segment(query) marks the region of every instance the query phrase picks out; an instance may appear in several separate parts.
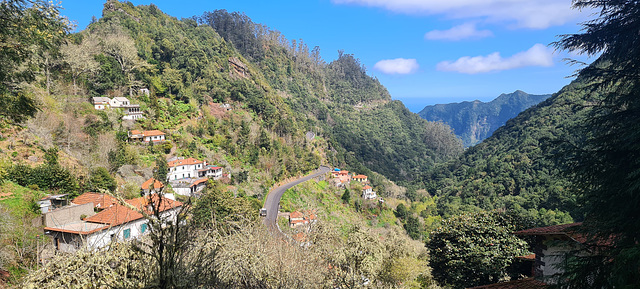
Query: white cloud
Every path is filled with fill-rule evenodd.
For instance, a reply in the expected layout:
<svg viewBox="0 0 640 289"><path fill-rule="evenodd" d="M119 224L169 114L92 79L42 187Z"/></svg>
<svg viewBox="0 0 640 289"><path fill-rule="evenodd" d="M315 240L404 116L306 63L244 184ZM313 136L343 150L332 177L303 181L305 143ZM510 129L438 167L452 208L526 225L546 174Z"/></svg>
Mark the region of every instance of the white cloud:
<svg viewBox="0 0 640 289"><path fill-rule="evenodd" d="M473 38L475 39L488 37L493 36L492 32L488 30L477 30L475 23L465 23L460 25L453 27L447 30L433 30L426 33L424 37L429 40L439 40L456 41Z"/></svg>
<svg viewBox="0 0 640 289"><path fill-rule="evenodd" d="M450 18L461 19L480 19L492 22L506 22L518 27L542 29L552 26L562 25L578 18L579 11L571 8L571 0L465 0L345 0L332 0L332 3L360 5L381 8L400 13L412 14L443 15ZM583 15L590 14L583 11Z"/></svg>
<svg viewBox="0 0 640 289"><path fill-rule="evenodd" d="M472 57L466 56L460 58L454 62L444 61L437 64L437 69L441 71L450 71L469 74L485 73L495 71L507 70L524 67L533 66L539 66L548 67L553 65L553 50L541 44L536 44L526 51L518 53L508 58L502 58L499 52L495 52L486 56L480 56Z"/></svg>
<svg viewBox="0 0 640 289"><path fill-rule="evenodd" d="M419 65L416 59L410 59L398 58L396 59L382 60L377 62L374 66L374 69L378 70L386 74L410 74L415 72L419 69Z"/></svg>

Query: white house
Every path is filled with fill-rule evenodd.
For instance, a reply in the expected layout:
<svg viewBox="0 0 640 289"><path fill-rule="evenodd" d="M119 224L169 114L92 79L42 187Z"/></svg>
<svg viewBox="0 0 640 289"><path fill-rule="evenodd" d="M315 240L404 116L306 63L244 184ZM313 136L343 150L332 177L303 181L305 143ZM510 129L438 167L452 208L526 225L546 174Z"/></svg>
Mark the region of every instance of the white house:
<svg viewBox="0 0 640 289"><path fill-rule="evenodd" d="M166 134L161 131L157 130L153 130L149 131L144 131L142 134L142 141L146 143L153 142L163 142L165 139L165 135Z"/></svg>
<svg viewBox="0 0 640 289"><path fill-rule="evenodd" d="M58 222L45 221L45 234L51 236L56 250L67 252L72 252L84 246L94 249L103 248L113 241L129 240L140 236L148 232L149 228L148 221L140 212L152 213L154 206L159 206L160 216L163 220L174 222L183 203L165 198L160 199L156 194L151 195L126 201L127 205L116 203L96 213L92 214L91 208L94 204L77 205L59 210L67 210L61 213L61 217L49 219L56 220L65 220ZM88 205L90 210L84 209Z"/></svg>
<svg viewBox="0 0 640 289"><path fill-rule="evenodd" d="M107 97L92 97L92 104L93 104L95 109L99 110L103 110L107 108L109 108L111 99Z"/></svg>
<svg viewBox="0 0 640 289"><path fill-rule="evenodd" d="M207 177L216 180L221 179L223 174L222 171L222 167L207 165L203 168L204 169L198 170L198 177Z"/></svg>
<svg viewBox="0 0 640 289"><path fill-rule="evenodd" d="M130 104L130 102L127 98L123 97L115 97L109 101L110 106L113 108L120 108L131 105Z"/></svg>
<svg viewBox="0 0 640 289"><path fill-rule="evenodd" d="M169 171L167 175L169 180L171 181L188 178L195 178L199 177L199 170L206 168L206 162L198 160L194 158L188 158L186 159L179 159L168 162Z"/></svg>
<svg viewBox="0 0 640 289"><path fill-rule="evenodd" d="M125 116L123 116L123 120L135 120L144 118L143 113L140 109L140 106L136 104L132 105L121 106L124 110Z"/></svg>
<svg viewBox="0 0 640 289"><path fill-rule="evenodd" d="M362 198L369 200L370 199L375 199L377 196L376 192L372 191L372 187L368 185L365 185L363 188L362 194Z"/></svg>
<svg viewBox="0 0 640 289"><path fill-rule="evenodd" d="M191 196L202 191L206 186L206 182L210 179L206 178L194 179L196 178L190 179L182 179L175 181L171 181L172 188L175 193L180 195L187 196Z"/></svg>

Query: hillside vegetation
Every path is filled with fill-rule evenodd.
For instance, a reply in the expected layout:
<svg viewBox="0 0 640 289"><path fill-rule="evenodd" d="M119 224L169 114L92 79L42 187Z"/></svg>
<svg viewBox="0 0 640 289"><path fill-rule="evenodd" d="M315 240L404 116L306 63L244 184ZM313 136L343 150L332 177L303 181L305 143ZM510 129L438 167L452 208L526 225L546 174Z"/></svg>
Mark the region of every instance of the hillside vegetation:
<svg viewBox="0 0 640 289"><path fill-rule="evenodd" d="M598 95L592 95L584 91L585 85L581 79L577 79L550 98L533 107L526 110L495 131L493 135L477 145L466 150L458 160L439 166L425 175L423 181L428 191L440 197L439 212L445 216L455 215L462 211L501 209L512 209L531 217L538 225L548 225L567 222L572 219L581 220L583 216L570 183L561 176L561 169L551 156L552 141L564 137L571 132L571 128L585 121L589 110L589 103Z"/></svg>

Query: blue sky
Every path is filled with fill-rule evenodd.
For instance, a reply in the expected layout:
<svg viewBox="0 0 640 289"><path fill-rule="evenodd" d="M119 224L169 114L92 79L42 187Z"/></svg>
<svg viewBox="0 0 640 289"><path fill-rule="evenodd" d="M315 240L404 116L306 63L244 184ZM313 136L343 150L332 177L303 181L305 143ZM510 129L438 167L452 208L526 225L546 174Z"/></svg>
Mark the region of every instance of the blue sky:
<svg viewBox="0 0 640 289"><path fill-rule="evenodd" d="M179 18L187 17L218 9L244 12L254 21L279 31L289 39L302 39L311 48L319 46L324 60L329 62L335 59L340 49L358 58L367 68L369 74L378 78L389 90L393 98L403 101L408 108L416 113L429 104L478 100L489 101L500 94L521 90L534 94L554 93L571 81L570 75L577 69L562 61L568 57L589 61L580 56L555 51L547 45L557 39L556 35L580 32L577 24L588 19L592 13L570 9L571 0L314 0L283 0L263 1L222 0L212 1L138 0L130 2L136 5L154 4L167 14ZM78 30L84 29L93 16L100 17L104 1L61 0L62 14L78 24Z"/></svg>

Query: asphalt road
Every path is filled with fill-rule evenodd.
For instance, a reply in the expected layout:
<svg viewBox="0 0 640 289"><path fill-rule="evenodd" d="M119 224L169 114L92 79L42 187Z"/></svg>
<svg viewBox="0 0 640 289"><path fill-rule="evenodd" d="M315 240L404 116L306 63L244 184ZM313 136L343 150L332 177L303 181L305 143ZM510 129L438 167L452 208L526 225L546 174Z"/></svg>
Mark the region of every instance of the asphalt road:
<svg viewBox="0 0 640 289"><path fill-rule="evenodd" d="M276 223L278 213L279 205L281 198L285 191L294 186L319 176L324 174L330 171L329 167L322 166L317 169L315 173L306 176L273 189L268 195L265 202L264 208L268 209L267 210L267 214L264 220L264 224L266 225L268 229L275 233L279 233Z"/></svg>

